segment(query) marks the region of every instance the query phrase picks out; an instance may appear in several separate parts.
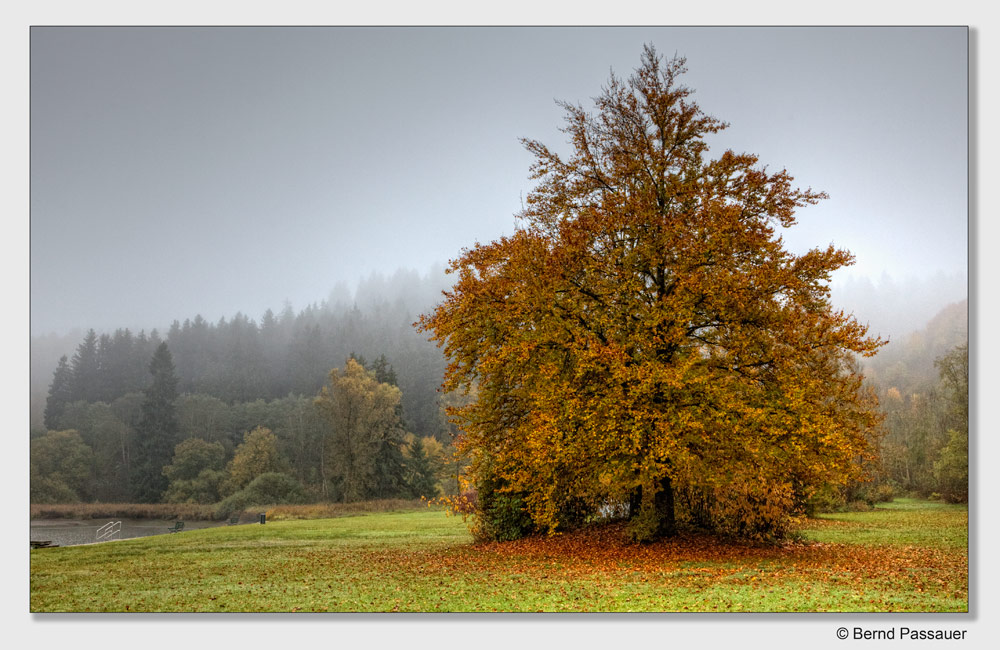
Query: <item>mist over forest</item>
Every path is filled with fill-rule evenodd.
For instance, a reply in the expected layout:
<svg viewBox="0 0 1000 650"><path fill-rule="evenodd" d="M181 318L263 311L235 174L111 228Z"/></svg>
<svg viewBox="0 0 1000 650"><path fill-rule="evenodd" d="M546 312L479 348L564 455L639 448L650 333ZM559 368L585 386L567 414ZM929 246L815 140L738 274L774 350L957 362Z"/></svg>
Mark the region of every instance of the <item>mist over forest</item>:
<svg viewBox="0 0 1000 650"><path fill-rule="evenodd" d="M384 354L400 374L404 396L404 408L413 425L429 436L441 426L431 414L444 362L439 351L411 326L418 316L431 310L452 280L438 264L423 273L407 268L385 274L373 273L352 287L336 281L327 295L301 308L286 302L259 315L236 313L208 323L202 314L178 314L175 323L158 323L145 330L124 324L115 329L129 329L133 336L145 335L151 340L166 340L174 353L181 379L180 392L197 392L203 388L227 401L282 397L289 393L313 394L333 367L340 367L351 353L374 359ZM964 275L939 273L931 277L895 279L885 275L873 282L870 278L847 275L830 284L833 305L853 314L873 332L890 341L874 359L865 361L870 374L916 353L902 344L913 340L943 309L967 299L967 283ZM223 330L233 332L235 347L240 336L255 330L269 350L254 362L266 366L254 370L263 380L228 380L192 375L196 370L175 346L184 335L184 322L201 323L220 337ZM71 357L91 326L82 322L77 329L31 337L31 427L42 427L45 401L60 356ZM942 352L941 344L933 345L917 364L922 378L933 370L933 357ZM306 350L311 336L321 352L313 358ZM212 353L225 358L228 342ZM954 323L964 338L966 322ZM114 335L114 331L95 330L96 336ZM273 327L275 339L264 342L268 334ZM208 373L223 372L221 364ZM955 341L958 334L952 333L946 341ZM296 367L296 354L304 364Z"/></svg>
<svg viewBox="0 0 1000 650"><path fill-rule="evenodd" d="M94 330L95 345L110 347L127 332L134 338L132 379L112 382L119 386L90 396L108 402L130 390L141 390L148 379L147 363L159 341L168 342L180 381L177 389L182 393L207 393L231 403L284 397L289 394L315 395L333 368L342 367L351 354L372 359L385 356L397 371L404 394L403 403L411 427L430 436L440 429L435 403L445 361L436 346L412 327L415 320L438 302L449 281L442 267L436 266L425 273L399 269L390 275L372 274L352 288L337 282L324 298L298 309L287 302L258 316L237 313L209 322L199 314L185 315L159 327L136 330L123 326L112 331ZM42 426L45 402L60 356L72 357L91 327L31 338L31 427ZM122 378L128 372L108 371Z"/></svg>

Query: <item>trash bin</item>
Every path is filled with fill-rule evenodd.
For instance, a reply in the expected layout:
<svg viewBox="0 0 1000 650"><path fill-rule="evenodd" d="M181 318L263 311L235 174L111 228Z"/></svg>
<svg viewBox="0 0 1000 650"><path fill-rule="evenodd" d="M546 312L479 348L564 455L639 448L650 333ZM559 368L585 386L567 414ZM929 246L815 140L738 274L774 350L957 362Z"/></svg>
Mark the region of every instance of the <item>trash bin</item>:
<svg viewBox="0 0 1000 650"><path fill-rule="evenodd" d="M259 521L261 525L265 524L265 521L266 517L265 513L260 513L259 516Z"/></svg>

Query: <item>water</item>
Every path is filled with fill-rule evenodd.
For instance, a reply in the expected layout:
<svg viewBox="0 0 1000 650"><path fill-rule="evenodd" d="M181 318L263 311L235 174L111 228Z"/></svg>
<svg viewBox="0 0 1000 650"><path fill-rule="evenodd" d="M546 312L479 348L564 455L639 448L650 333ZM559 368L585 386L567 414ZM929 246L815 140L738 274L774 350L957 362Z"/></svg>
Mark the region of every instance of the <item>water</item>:
<svg viewBox="0 0 1000 650"><path fill-rule="evenodd" d="M122 525L120 534L115 534L114 539L125 539L165 534L174 526L174 521L151 519L92 519L82 520L60 519L33 519L30 523L30 541L51 541L53 545L64 546L95 543L97 530L110 521L121 521ZM227 521L198 521L184 520L184 530L177 534L183 535L185 531L226 525Z"/></svg>

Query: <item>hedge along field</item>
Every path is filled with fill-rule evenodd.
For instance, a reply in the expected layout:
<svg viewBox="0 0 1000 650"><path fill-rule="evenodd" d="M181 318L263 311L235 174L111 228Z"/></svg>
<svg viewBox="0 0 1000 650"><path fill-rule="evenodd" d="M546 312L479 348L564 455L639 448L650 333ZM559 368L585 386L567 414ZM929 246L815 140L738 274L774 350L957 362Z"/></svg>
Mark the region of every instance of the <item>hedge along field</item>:
<svg viewBox="0 0 1000 650"><path fill-rule="evenodd" d="M799 532L805 541L774 547L757 547L723 542L711 537L691 534L642 546L625 543L620 525L609 524L586 531L509 542L474 545L462 520L434 510L371 514L319 520L291 520L217 528L101 544L30 551L32 612L471 612L595 612L644 611L665 612L968 611L967 507L902 500L871 512L829 515L808 521Z"/></svg>

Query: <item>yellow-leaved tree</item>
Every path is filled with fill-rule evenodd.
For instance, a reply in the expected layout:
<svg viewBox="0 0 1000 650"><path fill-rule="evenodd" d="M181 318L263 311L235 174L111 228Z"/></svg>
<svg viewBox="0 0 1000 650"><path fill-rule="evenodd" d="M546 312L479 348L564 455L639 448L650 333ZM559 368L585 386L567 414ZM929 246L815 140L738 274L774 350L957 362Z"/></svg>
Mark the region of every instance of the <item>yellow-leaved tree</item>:
<svg viewBox="0 0 1000 650"><path fill-rule="evenodd" d="M278 439L269 428L258 426L252 430L245 432L243 442L237 446L233 458L226 467L227 478L221 483L220 492L226 497L244 488L260 475L273 472L282 473L288 470L286 461L282 458L278 449Z"/></svg>
<svg viewBox="0 0 1000 650"><path fill-rule="evenodd" d="M343 371L335 369L330 373L329 384L323 387L314 403L329 427L323 439L322 466L325 481L328 476L332 481L341 500L347 502L378 498L399 490L403 481L403 460L400 448L404 433L400 414L401 392L398 387L377 380L375 371L368 371L352 357L347 360Z"/></svg>
<svg viewBox="0 0 1000 650"><path fill-rule="evenodd" d="M643 541L675 533L677 514L726 533L755 538L780 537L798 506L819 486L856 479L879 419L875 403L852 364L855 355L873 355L884 341L867 336L866 328L829 305L830 272L854 261L850 253L831 246L797 255L786 250L777 231L795 224L795 210L826 197L818 191L795 189L787 171L768 173L754 155L729 151L710 159L705 138L728 125L703 113L677 78L685 71L683 58L663 59L647 45L640 66L627 81L612 75L591 112L564 102L570 151L565 157L534 140L522 141L535 158L531 176L535 180L514 235L467 249L449 267L458 279L441 304L419 322L443 348L449 361L443 391L477 388L475 400L450 412L461 431L457 445L472 463L468 474L477 488L477 532L499 540L537 529L554 531L616 506L630 515L632 536Z"/></svg>

